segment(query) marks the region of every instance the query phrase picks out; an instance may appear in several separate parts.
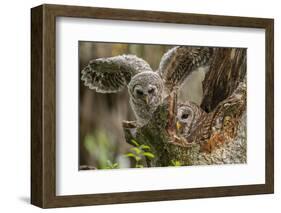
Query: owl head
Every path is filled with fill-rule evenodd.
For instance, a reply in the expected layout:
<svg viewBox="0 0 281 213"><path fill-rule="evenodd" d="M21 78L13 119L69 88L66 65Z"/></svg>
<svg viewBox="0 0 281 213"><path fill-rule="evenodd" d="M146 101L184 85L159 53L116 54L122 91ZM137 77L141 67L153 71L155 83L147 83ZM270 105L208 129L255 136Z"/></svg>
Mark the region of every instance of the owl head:
<svg viewBox="0 0 281 213"><path fill-rule="evenodd" d="M185 132L189 132L191 128L192 122L194 117L194 113L192 109L193 108L191 108L187 106L182 106L178 108L177 113L176 120L176 124L177 130L179 134L183 134Z"/></svg>
<svg viewBox="0 0 281 213"><path fill-rule="evenodd" d="M156 72L150 71L145 71L134 76L131 80L128 86L129 90L130 98L136 103L140 105L144 105L152 106L157 105L157 107L162 100L162 98L164 87L163 82L161 78Z"/></svg>
<svg viewBox="0 0 281 213"><path fill-rule="evenodd" d="M187 136L190 134L192 129L200 119L204 112L198 105L192 102L187 102L183 104L180 104L177 109L176 122L177 132L182 135Z"/></svg>

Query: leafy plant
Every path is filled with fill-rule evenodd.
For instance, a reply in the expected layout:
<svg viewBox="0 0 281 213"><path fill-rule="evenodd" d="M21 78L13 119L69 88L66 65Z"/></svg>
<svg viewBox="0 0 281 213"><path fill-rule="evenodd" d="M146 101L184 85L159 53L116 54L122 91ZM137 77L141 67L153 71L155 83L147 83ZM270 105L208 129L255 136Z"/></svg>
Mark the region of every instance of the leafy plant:
<svg viewBox="0 0 281 213"><path fill-rule="evenodd" d="M119 167L118 163L113 163L109 160L107 160L107 163L105 168L108 169L118 169Z"/></svg>
<svg viewBox="0 0 281 213"><path fill-rule="evenodd" d="M151 150L150 146L142 144L143 145L138 144L138 142L134 140L131 140L132 144L134 144L135 147L130 148L130 152L124 155L131 158L133 158L135 161L135 168L142 168L144 167L144 163L146 158L151 159L155 158L154 154L151 151Z"/></svg>
<svg viewBox="0 0 281 213"><path fill-rule="evenodd" d="M176 166L174 167L182 166L181 162L177 160L172 160L171 163L172 165L170 166Z"/></svg>

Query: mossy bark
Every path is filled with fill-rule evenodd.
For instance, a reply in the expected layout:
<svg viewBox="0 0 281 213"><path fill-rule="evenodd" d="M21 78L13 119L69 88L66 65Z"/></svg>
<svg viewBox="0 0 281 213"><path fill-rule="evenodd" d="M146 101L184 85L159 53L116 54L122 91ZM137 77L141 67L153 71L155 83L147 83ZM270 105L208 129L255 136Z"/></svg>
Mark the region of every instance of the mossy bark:
<svg viewBox="0 0 281 213"><path fill-rule="evenodd" d="M181 138L176 134L175 123L175 119L177 100L175 93L170 94L158 108L153 115L153 117L148 124L142 127L137 127L134 122L125 121L123 124L126 142L133 145L131 142L132 138L141 144L149 145L155 155L155 159L147 159L147 164L149 167L168 166L172 165L172 161L177 161L182 165L194 165L203 162L202 159L214 158L221 162L232 162L227 159L224 161L220 160L225 156L212 156L212 144L215 137L213 130L213 125L217 125L216 116L222 116L222 123L225 117L232 122L234 119L234 129L238 129L238 126L241 124L240 119L246 108L246 83L238 88L245 79L246 69L246 49L232 48L221 48L216 51L214 59L210 66L209 72L206 75L203 85L204 95L201 107L209 113L191 135L193 136L189 138ZM223 123L219 133L224 136L226 134ZM205 146L206 146L210 156L206 157ZM230 146L223 146L222 149L225 149ZM209 162L216 163L213 161L206 161L206 165ZM238 160L234 162L243 162ZM232 138L235 141L234 135ZM218 153L224 153L223 151Z"/></svg>
<svg viewBox="0 0 281 213"><path fill-rule="evenodd" d="M124 121L123 126L126 140L129 144L133 145L131 142L132 139L137 141L138 143L143 144L150 146L155 156L155 159L147 159L148 166L171 166L174 160L178 161L182 165L191 165L194 159L193 158L197 157L199 149L199 145L194 143L189 144L186 140L182 138L178 138L175 133L174 116L174 106L176 96L169 96L164 102L155 112L151 121L146 125L142 127L136 128L135 123L125 122ZM171 112L171 108L173 111Z"/></svg>

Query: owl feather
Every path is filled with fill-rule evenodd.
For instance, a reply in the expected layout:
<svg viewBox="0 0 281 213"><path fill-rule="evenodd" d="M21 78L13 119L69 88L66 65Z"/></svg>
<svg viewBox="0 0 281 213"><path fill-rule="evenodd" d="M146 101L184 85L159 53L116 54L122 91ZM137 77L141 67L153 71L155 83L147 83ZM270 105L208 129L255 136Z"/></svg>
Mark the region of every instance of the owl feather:
<svg viewBox="0 0 281 213"><path fill-rule="evenodd" d="M101 93L113 93L121 91L130 81L133 76L143 71L152 71L152 70L148 63L142 59L137 57L133 55L122 55L118 56L106 58L102 58L91 60L87 66L82 70L82 75L81 80L84 81L84 85Z"/></svg>
<svg viewBox="0 0 281 213"><path fill-rule="evenodd" d="M118 92L128 86L131 106L136 116L139 125L145 125L152 117L153 113L162 102L164 96L179 87L186 78L195 70L200 67L208 64L212 55L212 49L204 47L191 47L179 46L173 48L164 55L161 60L158 71L154 72L151 68L148 63L134 55L125 55L106 58L93 59L82 71L82 76L81 78L85 85L97 92L104 93L113 93Z"/></svg>
<svg viewBox="0 0 281 213"><path fill-rule="evenodd" d="M210 62L213 54L214 48L202 47L194 47L178 46L171 49L162 56L158 70L159 74L162 78L164 80L165 86L168 90L170 92L179 87L190 74L197 69L202 66L207 66Z"/></svg>

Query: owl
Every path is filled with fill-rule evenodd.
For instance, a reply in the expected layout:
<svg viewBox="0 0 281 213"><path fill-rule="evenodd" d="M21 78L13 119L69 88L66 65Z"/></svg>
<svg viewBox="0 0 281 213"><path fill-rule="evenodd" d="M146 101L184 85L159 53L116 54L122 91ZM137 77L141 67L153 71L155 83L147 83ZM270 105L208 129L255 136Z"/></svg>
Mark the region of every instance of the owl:
<svg viewBox="0 0 281 213"><path fill-rule="evenodd" d="M187 143L195 142L200 144L200 150L204 152L210 153L216 148L222 146L222 145L231 141L237 136L237 127L245 110L246 94L246 82L241 82L233 93L223 101L218 104L212 112L207 113L194 103L190 102L187 102L183 104L178 104L177 111L176 120L177 134L185 138Z"/></svg>
<svg viewBox="0 0 281 213"><path fill-rule="evenodd" d="M185 138L189 138L188 137L193 130L198 126L204 117L207 113L195 103L188 101L183 104L179 104L177 107L176 121L176 125L177 133Z"/></svg>
<svg viewBox="0 0 281 213"><path fill-rule="evenodd" d="M158 69L154 72L146 61L134 55L123 55L106 58L102 58L91 60L87 66L82 71L82 80L87 87L101 93L115 93L121 91L127 87L129 94L129 101L136 117L138 126L143 126L151 119L154 112L168 94L178 89L189 75L200 67L203 66L208 66L213 54L214 48L202 47L196 47L176 46L165 53L161 59Z"/></svg>

